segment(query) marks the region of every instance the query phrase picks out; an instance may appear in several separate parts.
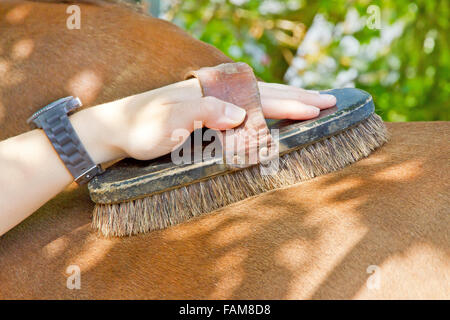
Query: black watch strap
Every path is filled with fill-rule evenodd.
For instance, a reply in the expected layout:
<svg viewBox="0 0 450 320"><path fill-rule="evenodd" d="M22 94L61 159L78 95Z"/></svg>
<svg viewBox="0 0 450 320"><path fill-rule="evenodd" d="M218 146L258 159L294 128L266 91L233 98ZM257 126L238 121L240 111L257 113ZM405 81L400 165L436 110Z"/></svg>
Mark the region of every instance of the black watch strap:
<svg viewBox="0 0 450 320"><path fill-rule="evenodd" d="M103 172L100 165L95 164L87 152L70 122L67 113L74 109L82 105L78 98L68 97L59 100L45 107L33 115L27 122L33 121L38 127L43 129L54 148L65 165L78 184L85 184L95 176Z"/></svg>

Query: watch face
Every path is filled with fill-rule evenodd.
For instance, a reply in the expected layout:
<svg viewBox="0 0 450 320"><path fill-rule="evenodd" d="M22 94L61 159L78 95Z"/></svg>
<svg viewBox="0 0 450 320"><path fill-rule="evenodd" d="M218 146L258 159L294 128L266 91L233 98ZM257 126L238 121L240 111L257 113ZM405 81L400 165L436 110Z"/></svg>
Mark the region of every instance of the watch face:
<svg viewBox="0 0 450 320"><path fill-rule="evenodd" d="M80 100L76 97L75 99L73 96L67 96L69 97L65 97L53 102L42 108L33 114L27 121L27 123L33 122L36 119L42 114L55 108L62 107L64 107L66 112L67 113L72 110L82 105Z"/></svg>

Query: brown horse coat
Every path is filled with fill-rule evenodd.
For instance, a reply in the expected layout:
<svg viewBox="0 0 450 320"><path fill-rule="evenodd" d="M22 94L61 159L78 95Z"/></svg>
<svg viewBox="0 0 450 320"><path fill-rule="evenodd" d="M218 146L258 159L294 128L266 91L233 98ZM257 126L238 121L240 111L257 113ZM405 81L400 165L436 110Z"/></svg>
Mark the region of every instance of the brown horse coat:
<svg viewBox="0 0 450 320"><path fill-rule="evenodd" d="M387 124L392 136L391 141L371 156L347 168L282 190L278 190L246 200L211 214L168 229L130 238L102 238L90 228L90 216L93 205L85 188L70 187L0 239L0 298L155 298L272 298L291 299L314 298L450 298L449 228L450 126L449 122ZM66 5L22 2L2 2L0 10L0 132L3 138L28 130L23 121L38 107L67 94L79 94L89 106L181 80L185 68L216 64L230 60L212 47L195 40L169 23L143 16L122 7L82 5L82 29L77 31L65 29ZM68 289L66 285L73 265L80 267L80 289Z"/></svg>
<svg viewBox="0 0 450 320"><path fill-rule="evenodd" d="M213 66L231 60L218 50L210 45L195 39L171 23L134 12L124 6L79 4L81 15L81 28L71 30L66 27L66 20L70 15L65 12L69 4L57 3L47 3L5 0L0 5L0 139L21 133L30 129L25 120L39 108L63 96L78 95L86 107L117 99L183 80L186 71L206 66Z"/></svg>

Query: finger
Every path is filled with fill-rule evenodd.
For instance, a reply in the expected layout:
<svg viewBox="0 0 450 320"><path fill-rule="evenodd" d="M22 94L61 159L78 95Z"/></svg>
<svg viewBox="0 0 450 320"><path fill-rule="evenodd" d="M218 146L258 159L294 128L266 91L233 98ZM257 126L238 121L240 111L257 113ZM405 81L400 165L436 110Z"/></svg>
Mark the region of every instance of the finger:
<svg viewBox="0 0 450 320"><path fill-rule="evenodd" d="M175 122L178 126L192 131L194 128L194 121L201 121L203 125L211 129L224 130L233 128L241 124L244 119L246 114L245 110L233 104L209 96L192 100L182 103L177 103L173 110L173 118L176 119Z"/></svg>
<svg viewBox="0 0 450 320"><path fill-rule="evenodd" d="M308 105L296 100L284 100L280 101L279 99L266 99L263 103L263 110L265 118L276 119L306 120L314 118L318 116L320 112L320 109L314 106Z"/></svg>
<svg viewBox="0 0 450 320"><path fill-rule="evenodd" d="M266 83L260 82L259 85L261 95L261 99L264 105L264 101L268 99L291 100L297 100L305 104L317 107L323 109L330 108L336 104L336 99L333 95L327 94L319 94L319 92L315 91L306 90L287 85L272 83Z"/></svg>

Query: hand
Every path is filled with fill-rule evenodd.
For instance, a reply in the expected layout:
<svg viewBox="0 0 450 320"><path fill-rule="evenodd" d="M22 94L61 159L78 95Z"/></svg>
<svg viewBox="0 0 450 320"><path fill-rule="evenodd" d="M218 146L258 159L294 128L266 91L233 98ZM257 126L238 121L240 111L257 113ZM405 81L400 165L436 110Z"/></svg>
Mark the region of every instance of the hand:
<svg viewBox="0 0 450 320"><path fill-rule="evenodd" d="M77 132L83 132L80 137L91 155L99 163L129 157L141 160L152 159L171 152L180 142L172 138L172 133L178 129L186 129L191 133L194 129L194 121L201 121L203 125L209 128L220 130L230 129L239 125L245 117L245 111L237 106L212 97L202 97L201 90L197 79L192 79L170 85L154 90L84 110L70 117ZM305 120L318 116L320 110L334 106L337 100L331 95L319 95L318 93L280 84L258 82L263 110L265 118L280 119ZM88 125L92 128L82 128Z"/></svg>

